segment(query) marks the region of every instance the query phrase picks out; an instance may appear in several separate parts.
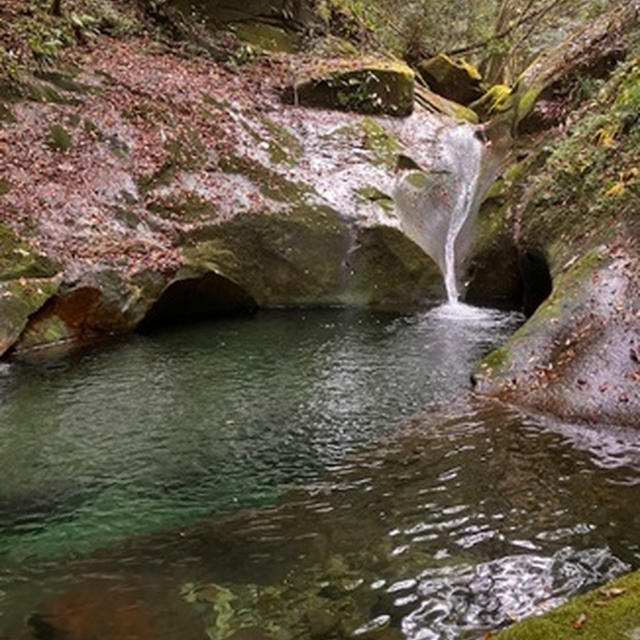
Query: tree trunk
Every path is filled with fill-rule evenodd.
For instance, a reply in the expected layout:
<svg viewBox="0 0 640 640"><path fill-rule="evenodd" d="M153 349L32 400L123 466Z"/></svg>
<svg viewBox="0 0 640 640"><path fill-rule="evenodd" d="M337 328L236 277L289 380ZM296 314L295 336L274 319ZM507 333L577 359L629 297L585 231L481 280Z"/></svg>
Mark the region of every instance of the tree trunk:
<svg viewBox="0 0 640 640"><path fill-rule="evenodd" d="M503 74L505 62L505 58L509 49L508 44L497 38L492 44L495 48L483 62L481 68L485 81L490 84L496 84L503 80ZM516 17L517 8L515 0L502 0L494 28L494 35L497 36L507 31L510 24Z"/></svg>

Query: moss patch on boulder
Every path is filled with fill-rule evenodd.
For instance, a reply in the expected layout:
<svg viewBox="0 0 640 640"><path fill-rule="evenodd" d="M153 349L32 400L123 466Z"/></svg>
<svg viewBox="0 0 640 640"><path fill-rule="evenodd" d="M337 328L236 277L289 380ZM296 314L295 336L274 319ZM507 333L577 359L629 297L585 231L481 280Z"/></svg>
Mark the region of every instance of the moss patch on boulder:
<svg viewBox="0 0 640 640"><path fill-rule="evenodd" d="M49 298L54 294L58 287L58 282L54 279L35 279L19 278L21 279L0 282L0 356L4 355L14 344L23 332L30 316L46 303Z"/></svg>

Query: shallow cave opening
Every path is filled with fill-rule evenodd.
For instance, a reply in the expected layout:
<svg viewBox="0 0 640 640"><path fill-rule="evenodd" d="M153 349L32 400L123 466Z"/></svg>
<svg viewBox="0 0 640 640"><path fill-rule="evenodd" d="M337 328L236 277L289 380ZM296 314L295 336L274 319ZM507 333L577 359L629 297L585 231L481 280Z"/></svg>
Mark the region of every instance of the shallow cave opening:
<svg viewBox="0 0 640 640"><path fill-rule="evenodd" d="M522 281L522 308L525 315L529 318L552 292L553 284L548 262L543 252L534 248L529 248L522 251L520 258L520 269Z"/></svg>
<svg viewBox="0 0 640 640"><path fill-rule="evenodd" d="M245 290L231 280L212 272L208 272L202 276L175 281L167 287L160 297L152 306L139 326L139 330L148 331L168 325L185 323L193 321L250 314L257 310L257 303Z"/></svg>

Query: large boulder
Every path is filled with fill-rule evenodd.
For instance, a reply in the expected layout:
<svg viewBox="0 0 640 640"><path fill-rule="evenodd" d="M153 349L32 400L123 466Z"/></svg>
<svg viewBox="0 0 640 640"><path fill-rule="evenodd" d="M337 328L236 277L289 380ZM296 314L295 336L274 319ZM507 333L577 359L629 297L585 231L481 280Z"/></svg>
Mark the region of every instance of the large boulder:
<svg viewBox="0 0 640 640"><path fill-rule="evenodd" d="M454 59L444 54L439 54L438 56L419 62L417 68L422 77L433 91L448 99L463 105L468 105L477 100L483 95L482 82L482 77L476 68L463 60Z"/></svg>
<svg viewBox="0 0 640 640"><path fill-rule="evenodd" d="M393 61L382 61L347 63L339 61L332 69L328 62L322 62L316 70L312 69L305 72L301 79L296 79L293 85L286 90L285 97L286 102L302 105L332 109L339 109L368 114L385 114L397 116L407 116L414 110L414 90L415 76L413 71L405 64Z"/></svg>

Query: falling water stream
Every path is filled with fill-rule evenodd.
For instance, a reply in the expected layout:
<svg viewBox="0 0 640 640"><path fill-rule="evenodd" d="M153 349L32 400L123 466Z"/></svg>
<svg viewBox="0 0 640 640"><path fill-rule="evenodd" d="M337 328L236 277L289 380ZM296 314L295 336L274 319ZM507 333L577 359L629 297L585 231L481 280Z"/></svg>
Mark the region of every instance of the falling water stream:
<svg viewBox="0 0 640 640"><path fill-rule="evenodd" d="M470 127L458 127L447 130L444 142L448 147L456 150L455 161L455 171L458 194L454 201L445 240L444 271L444 278L448 303L454 305L459 303L460 295L457 278L456 243L464 225L472 214L472 209L477 199L477 194L481 171L481 162L484 147Z"/></svg>
<svg viewBox="0 0 640 640"><path fill-rule="evenodd" d="M438 265L443 275L448 304L461 310L460 299L459 270L472 248L476 217L484 194L497 175L502 164L500 155L481 141L479 128L471 125L444 126L438 131L436 143L428 166L399 173L394 190L394 197L402 228Z"/></svg>

